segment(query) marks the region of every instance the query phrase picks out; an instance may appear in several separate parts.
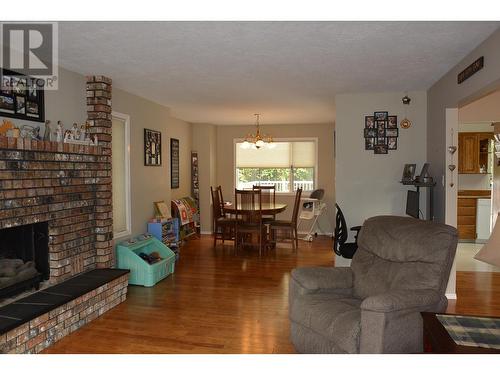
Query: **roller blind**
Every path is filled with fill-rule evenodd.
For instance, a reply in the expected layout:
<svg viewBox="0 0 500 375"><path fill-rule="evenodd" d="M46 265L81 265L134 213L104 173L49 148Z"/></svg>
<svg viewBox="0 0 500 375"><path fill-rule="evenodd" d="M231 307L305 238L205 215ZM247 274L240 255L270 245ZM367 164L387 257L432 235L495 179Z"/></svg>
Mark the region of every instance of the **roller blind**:
<svg viewBox="0 0 500 375"><path fill-rule="evenodd" d="M295 167L314 167L316 163L316 151L315 142L309 141L302 141L298 142L292 142L292 161L291 165Z"/></svg>
<svg viewBox="0 0 500 375"><path fill-rule="evenodd" d="M236 168L288 168L293 165L295 167L315 167L316 161L316 143L313 141L297 141L295 142L274 142L274 148L270 148L264 147L260 149L247 148L247 149L241 147L242 143L237 143L236 148Z"/></svg>

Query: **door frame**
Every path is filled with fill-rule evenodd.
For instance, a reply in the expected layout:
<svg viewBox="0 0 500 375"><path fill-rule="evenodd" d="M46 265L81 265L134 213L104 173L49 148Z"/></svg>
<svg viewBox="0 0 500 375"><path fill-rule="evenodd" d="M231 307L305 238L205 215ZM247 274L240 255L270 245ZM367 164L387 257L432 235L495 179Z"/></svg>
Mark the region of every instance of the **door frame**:
<svg viewBox="0 0 500 375"><path fill-rule="evenodd" d="M459 158L458 139L459 122L458 117L458 108L447 108L445 111L446 133L445 137L446 141L446 145L444 165L445 176L444 180L445 188L445 223L456 228L457 228L458 184L458 162ZM449 299L457 299L456 290L456 256L455 256L450 275L446 291L446 297ZM448 151L449 146L456 146L457 148L453 154ZM455 169L451 171L448 166L455 165Z"/></svg>

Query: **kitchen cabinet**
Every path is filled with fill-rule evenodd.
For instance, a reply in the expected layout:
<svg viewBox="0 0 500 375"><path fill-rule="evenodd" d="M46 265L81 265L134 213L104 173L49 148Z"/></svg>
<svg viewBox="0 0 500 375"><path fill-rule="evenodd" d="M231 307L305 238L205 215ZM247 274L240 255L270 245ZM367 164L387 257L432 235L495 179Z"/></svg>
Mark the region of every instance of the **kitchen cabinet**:
<svg viewBox="0 0 500 375"><path fill-rule="evenodd" d="M476 240L476 198L458 198L458 210L457 227L458 231L459 239L464 240Z"/></svg>
<svg viewBox="0 0 500 375"><path fill-rule="evenodd" d="M493 133L467 132L463 132L458 134L458 148L459 152L458 173L463 174L484 174L491 170L491 159L492 145Z"/></svg>
<svg viewBox="0 0 500 375"><path fill-rule="evenodd" d="M476 240L478 236L478 230L477 226L478 222L478 200L489 199L491 198L491 191L485 190L460 190L458 193L457 216L457 225L459 240Z"/></svg>

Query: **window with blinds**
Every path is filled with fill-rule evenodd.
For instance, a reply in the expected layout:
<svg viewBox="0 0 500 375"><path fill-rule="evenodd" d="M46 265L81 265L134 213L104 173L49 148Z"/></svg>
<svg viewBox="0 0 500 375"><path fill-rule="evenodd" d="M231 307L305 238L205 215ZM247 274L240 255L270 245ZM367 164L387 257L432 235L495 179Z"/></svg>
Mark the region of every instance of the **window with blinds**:
<svg viewBox="0 0 500 375"><path fill-rule="evenodd" d="M112 121L112 180L113 224L114 239L131 234L130 205L130 181L129 164L130 160L129 153L129 129L128 116L120 117L114 115Z"/></svg>
<svg viewBox="0 0 500 375"><path fill-rule="evenodd" d="M250 189L255 185L264 185L275 184L277 192L292 192L300 188L306 191L311 191L315 189L315 179L317 146L317 142L313 140L302 141L274 142L272 148L264 147L259 149L253 148L243 148L241 143L236 143L236 169L235 173L236 181L236 187L239 189Z"/></svg>

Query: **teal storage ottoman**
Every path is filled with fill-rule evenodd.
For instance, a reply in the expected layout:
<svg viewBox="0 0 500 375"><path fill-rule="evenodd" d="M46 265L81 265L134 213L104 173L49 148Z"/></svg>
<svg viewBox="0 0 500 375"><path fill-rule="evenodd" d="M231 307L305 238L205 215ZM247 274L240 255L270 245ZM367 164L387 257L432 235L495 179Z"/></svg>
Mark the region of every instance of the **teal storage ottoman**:
<svg viewBox="0 0 500 375"><path fill-rule="evenodd" d="M175 253L160 241L148 234L119 243L116 247L118 268L130 270L129 280L129 284L136 285L141 285L147 287L153 286L158 282L174 272L175 268ZM142 253L149 255L155 251L160 255L161 259L155 263L150 264L138 255Z"/></svg>

